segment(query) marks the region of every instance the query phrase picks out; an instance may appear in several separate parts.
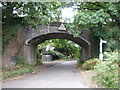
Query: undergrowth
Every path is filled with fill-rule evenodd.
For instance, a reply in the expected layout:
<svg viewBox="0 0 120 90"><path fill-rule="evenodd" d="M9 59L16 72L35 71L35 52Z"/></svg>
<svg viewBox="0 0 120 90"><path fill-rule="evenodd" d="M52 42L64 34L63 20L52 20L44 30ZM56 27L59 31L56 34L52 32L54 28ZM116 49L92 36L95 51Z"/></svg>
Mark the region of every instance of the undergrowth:
<svg viewBox="0 0 120 90"><path fill-rule="evenodd" d="M84 71L93 70L95 73L96 71L96 75L91 79L94 80L100 87L109 88L120 88L119 84L118 86L120 78L117 76L119 76L118 69L119 71L119 66L120 64L118 60L118 53L117 51L115 52L105 52L104 55L104 59L105 60L101 61L98 59L92 59L88 60L82 64L80 64L80 70Z"/></svg>
<svg viewBox="0 0 120 90"><path fill-rule="evenodd" d="M119 76L118 69L119 69L118 62L118 52L114 52L110 53L111 52L105 52L105 56L104 61L102 61L99 65L98 63L95 67L95 72L96 70L97 74L94 78L98 83L107 88L118 88L119 87L118 83L119 79L118 74Z"/></svg>
<svg viewBox="0 0 120 90"><path fill-rule="evenodd" d="M6 79L19 76L24 74L29 73L38 69L34 67L36 66L30 65L25 64L23 65L19 65L6 67L3 67L2 72L3 72L2 75L2 79Z"/></svg>
<svg viewBox="0 0 120 90"><path fill-rule="evenodd" d="M18 57L18 61L16 65L15 66L11 66L3 67L2 70L2 79L14 78L15 77L25 74L30 73L34 71L38 70L38 67L37 69L35 65L27 64L26 63L26 59L22 57Z"/></svg>

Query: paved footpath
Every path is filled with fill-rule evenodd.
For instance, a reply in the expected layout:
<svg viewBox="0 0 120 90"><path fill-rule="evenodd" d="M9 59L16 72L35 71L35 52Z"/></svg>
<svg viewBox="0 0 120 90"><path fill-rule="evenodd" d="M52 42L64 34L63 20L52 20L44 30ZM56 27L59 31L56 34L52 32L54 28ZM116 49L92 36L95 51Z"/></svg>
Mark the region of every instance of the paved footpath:
<svg viewBox="0 0 120 90"><path fill-rule="evenodd" d="M89 88L85 83L83 78L81 77L79 72L77 70L76 65L76 61L66 61L64 62L60 62L55 65L48 68L42 71L37 74L35 74L29 77L18 80L10 81L3 83L2 87L5 88Z"/></svg>

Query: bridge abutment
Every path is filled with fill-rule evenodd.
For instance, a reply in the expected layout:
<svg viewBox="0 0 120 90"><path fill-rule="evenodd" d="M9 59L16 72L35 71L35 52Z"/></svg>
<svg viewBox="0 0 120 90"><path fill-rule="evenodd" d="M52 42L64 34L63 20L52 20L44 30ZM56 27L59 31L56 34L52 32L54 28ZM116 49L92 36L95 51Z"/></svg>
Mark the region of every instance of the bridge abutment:
<svg viewBox="0 0 120 90"><path fill-rule="evenodd" d="M89 48L87 47L83 47L81 48L82 50L82 60L85 61L89 59L90 55Z"/></svg>
<svg viewBox="0 0 120 90"><path fill-rule="evenodd" d="M26 64L30 64L35 65L36 63L36 46L30 45L24 45L23 48L23 54L24 52L23 56L26 60Z"/></svg>

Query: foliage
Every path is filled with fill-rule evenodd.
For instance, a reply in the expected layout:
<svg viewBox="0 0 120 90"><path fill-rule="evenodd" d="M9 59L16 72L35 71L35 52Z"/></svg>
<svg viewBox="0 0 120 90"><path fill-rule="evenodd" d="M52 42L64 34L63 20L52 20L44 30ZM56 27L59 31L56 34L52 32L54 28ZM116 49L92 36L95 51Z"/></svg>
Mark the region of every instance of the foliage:
<svg viewBox="0 0 120 90"><path fill-rule="evenodd" d="M47 48L45 47L49 46L51 50L53 48L54 51L64 54L65 56L73 58L73 57L76 58L81 58L81 54L79 53L81 53L81 49L80 49L79 45L78 45L73 42L69 40L57 39L50 39L52 40L48 40L44 42L43 43L38 45L38 50L39 50L42 51L40 50Z"/></svg>
<svg viewBox="0 0 120 90"><path fill-rule="evenodd" d="M107 48L106 49L110 51L117 49L118 45L116 47L116 42L118 42L119 33L118 31L120 27L120 17L119 19L120 14L119 12L120 8L120 4L117 2L77 2L66 2L68 3L62 2L1 2L3 11L2 16L3 21L3 25L7 23L5 22L12 22L10 21L16 18L20 18L21 22L25 25L25 24L29 24L35 27L36 27L40 24L43 24L48 25L52 22L57 22L61 20L61 8L64 7L69 7L76 6L72 8L78 9L77 10L78 12L76 16L75 14L74 21L71 23L66 24L66 26L69 30L69 32L74 34L74 37L78 37L79 34L83 31L87 29L90 29L95 38L98 40L101 38L102 38L108 41L107 45L106 43ZM3 38L5 45L8 40L4 40ZM96 51L98 51L98 47L97 46ZM60 42L59 40L58 42ZM9 36L8 37L9 39Z"/></svg>
<svg viewBox="0 0 120 90"><path fill-rule="evenodd" d="M24 64L22 65L26 64L26 59L23 57L18 57L17 65L18 64L19 65L21 65Z"/></svg>
<svg viewBox="0 0 120 90"><path fill-rule="evenodd" d="M92 59L85 61L83 65L82 66L83 69L88 70L94 69L94 66L98 64L99 64L99 60L97 59Z"/></svg>
<svg viewBox="0 0 120 90"><path fill-rule="evenodd" d="M42 55L42 51L41 47L38 47L36 51L36 55L38 59L40 59Z"/></svg>
<svg viewBox="0 0 120 90"><path fill-rule="evenodd" d="M77 66L80 67L81 67L84 62L82 59L78 59L77 62Z"/></svg>
<svg viewBox="0 0 120 90"><path fill-rule="evenodd" d="M22 57L18 57L18 61L16 65L14 66L3 67L2 70L3 71L2 74L2 79L5 79L17 77L24 74L32 72L37 70L37 69L34 65L28 64L26 64L26 59ZM37 64L35 65L39 65L40 63L37 59ZM39 63L38 64L38 62L39 62Z"/></svg>
<svg viewBox="0 0 120 90"><path fill-rule="evenodd" d="M47 51L54 56L52 57L55 59L62 59L66 57L65 55L57 51L51 50Z"/></svg>
<svg viewBox="0 0 120 90"><path fill-rule="evenodd" d="M30 25L34 26L32 27L36 27L40 24L43 24L48 25L52 22L55 22L60 21L61 17L60 14L61 16L61 11L59 7L62 7L66 4L63 2L60 3L56 2L50 2L52 3L48 2L0 2L0 3L2 6L2 32L3 30L2 37L3 37L2 41L3 45L2 44L3 48L3 50L8 43L10 39L11 41L12 36L14 36L21 26L22 24L27 25L25 24Z"/></svg>
<svg viewBox="0 0 120 90"><path fill-rule="evenodd" d="M108 87L106 88L118 88L118 69L119 69L117 61L118 61L118 52L114 52L110 53L111 52L106 52L105 55L105 61L102 61L99 65L98 63L95 67L96 73L97 71L97 76L94 77L96 81L97 80L102 86Z"/></svg>
<svg viewBox="0 0 120 90"><path fill-rule="evenodd" d="M113 63L118 63L118 51L113 51L115 52L104 52L104 60L107 61L111 61Z"/></svg>
<svg viewBox="0 0 120 90"><path fill-rule="evenodd" d="M96 25L100 23L104 24L108 24L109 22L113 22L117 24L119 27L118 22L119 24L118 20L119 22L119 14L120 16L119 12L119 8L120 6L118 2L93 2L95 3L88 2L90 3L82 2L78 2L77 4L75 3L76 8L77 6L78 12L78 18L75 16L76 17L76 20L80 23L77 24L91 25L89 26L94 25ZM81 19L79 20L77 20L77 19ZM113 20L110 20L111 19Z"/></svg>
<svg viewBox="0 0 120 90"><path fill-rule="evenodd" d="M40 24L48 25L51 22L55 21L59 21L61 18L60 14L61 14L60 8L58 7L62 6L62 7L66 4L63 2L2 2L3 15L2 16L4 23L5 21L6 20L11 21L8 19L17 17L21 17L23 18L22 22L25 24L29 24L33 26L34 27L38 26Z"/></svg>
<svg viewBox="0 0 120 90"><path fill-rule="evenodd" d="M74 20L72 23L68 23L66 26L69 28L71 33L74 33L74 36L77 37L78 37L78 36L82 31L90 29L91 30L94 37L97 41L101 38L108 41L109 42L105 45L108 47L104 49L111 51L112 51L117 49L118 45L116 45L116 41L117 42L119 41L118 36L119 38L119 32L118 32L120 28L120 17L119 19L120 14L119 12L120 8L120 4L117 2L86 2L88 3L84 2L72 2L68 3L68 5L72 6L70 7L75 6L75 8L78 12L77 11L77 15L75 15ZM95 44L97 44L95 49L98 51L97 48L98 50L98 43Z"/></svg>
<svg viewBox="0 0 120 90"><path fill-rule="evenodd" d="M107 38L108 43L106 44L106 48L105 48L107 52L112 52L116 50L118 50L119 45L118 42L119 41L116 41L111 38L111 39L108 40Z"/></svg>
<svg viewBox="0 0 120 90"><path fill-rule="evenodd" d="M72 57L76 58L79 58L80 56L80 46L71 41L67 40L63 40L57 39L52 42L56 43L54 45L56 48L55 49L60 52L69 57L74 58Z"/></svg>
<svg viewBox="0 0 120 90"><path fill-rule="evenodd" d="M71 23L66 23L65 26L68 30L69 35L70 34L73 34L74 37L78 37L79 35L80 34L81 34L84 29L83 27L79 25L79 27L77 23L75 23L75 21Z"/></svg>
<svg viewBox="0 0 120 90"><path fill-rule="evenodd" d="M20 24L14 24L10 25L12 24L8 24L2 27L2 46L4 51L5 46L8 44L9 40L11 40L11 39L17 32L21 26Z"/></svg>
<svg viewBox="0 0 120 90"><path fill-rule="evenodd" d="M36 65L38 65L42 64L42 60L41 59L37 59L36 61Z"/></svg>

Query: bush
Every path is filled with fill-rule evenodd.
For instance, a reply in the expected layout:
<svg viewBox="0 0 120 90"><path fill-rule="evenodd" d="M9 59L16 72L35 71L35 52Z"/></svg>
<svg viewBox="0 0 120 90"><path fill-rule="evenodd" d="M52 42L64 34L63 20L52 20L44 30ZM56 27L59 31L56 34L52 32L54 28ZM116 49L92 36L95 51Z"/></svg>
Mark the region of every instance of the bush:
<svg viewBox="0 0 120 90"><path fill-rule="evenodd" d="M119 52L111 52L113 53L106 52L105 55L105 60L103 61L99 64L95 66L95 71L96 69L97 75L93 78L96 78L94 79L98 81L97 82L101 84L103 86L109 88L118 88L118 67L119 69L117 61L118 60L118 56L117 53Z"/></svg>
<svg viewBox="0 0 120 90"><path fill-rule="evenodd" d="M112 61L112 63L118 63L118 52L117 51L115 52L105 52L104 55L104 60L107 61Z"/></svg>
<svg viewBox="0 0 120 90"><path fill-rule="evenodd" d="M83 69L87 70L94 69L94 66L99 63L99 60L97 59L89 59L91 60L87 60L82 66Z"/></svg>

